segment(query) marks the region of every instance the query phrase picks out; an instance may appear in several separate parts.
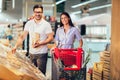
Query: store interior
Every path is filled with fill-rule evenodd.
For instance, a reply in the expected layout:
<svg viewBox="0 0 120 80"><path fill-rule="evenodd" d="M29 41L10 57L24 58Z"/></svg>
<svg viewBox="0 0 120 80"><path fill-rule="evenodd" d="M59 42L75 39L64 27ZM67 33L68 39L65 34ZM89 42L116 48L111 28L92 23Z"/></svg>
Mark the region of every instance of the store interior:
<svg viewBox="0 0 120 80"><path fill-rule="evenodd" d="M88 57L89 59L89 60L86 64L85 68L86 68L84 80L110 80L110 54L111 34L111 6L112 8L111 0L0 0L0 44L2 44L1 51L3 47L5 52L6 52L10 50L15 44L18 38L22 32L25 24L31 17L33 13L32 11L32 7L36 4L42 4L44 8L44 16L47 21L51 24L54 34L56 30L56 27L59 27L60 15L61 13L65 11L69 13L74 24L81 32L81 33L83 40L84 59L85 61ZM38 78L33 79L29 76L23 80L37 80L41 79L37 75L37 72L43 79L46 78L46 80L53 80L52 77L52 57L50 53L50 51L48 57L47 71L46 76L41 75L39 72L35 67L31 68L32 65L29 63L24 64L26 65L30 65L30 70L36 70L36 74L33 72L30 73L37 76L32 76ZM28 36L23 43L18 49L17 53L18 53L17 57L19 57L21 52L22 53L23 53L21 58L20 56L20 61L22 61L21 59L27 60L22 56L28 57L29 53L28 54L29 46L28 48L29 43L28 40ZM52 42L48 44L49 50L49 52L52 46L53 46L53 42ZM78 41L75 41L74 45L76 49L78 45ZM10 33L12 37L8 40L7 34L8 36ZM15 80L21 80L14 75ZM13 80L13 78L7 79L9 78L5 78L5 79L6 80ZM2 79L4 75L1 77L0 75L0 79L4 80L4 79ZM0 62L0 65L4 64ZM104 65L102 64L107 64L108 65ZM0 68L3 69L3 66ZM0 74L4 74L5 73L0 73ZM3 70L6 70L6 66L5 69ZM9 50L5 50L8 49L10 49ZM26 67L27 66L23 67L26 68ZM26 69L26 70L30 71L27 69ZM19 65L21 64L20 62ZM13 72L15 71L10 71Z"/></svg>

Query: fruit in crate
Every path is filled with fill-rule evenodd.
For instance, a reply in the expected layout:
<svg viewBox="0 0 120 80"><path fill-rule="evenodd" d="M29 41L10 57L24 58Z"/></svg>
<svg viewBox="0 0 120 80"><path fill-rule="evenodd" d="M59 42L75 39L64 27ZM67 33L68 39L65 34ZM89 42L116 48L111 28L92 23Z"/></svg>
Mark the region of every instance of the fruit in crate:
<svg viewBox="0 0 120 80"><path fill-rule="evenodd" d="M0 43L6 46L9 46L9 42L10 43L8 39L0 39Z"/></svg>
<svg viewBox="0 0 120 80"><path fill-rule="evenodd" d="M10 48L5 46L1 44L0 45L0 70L3 70L1 71L0 72L0 79L3 80L46 80L45 76L43 75L41 71L30 62L29 58L27 58L24 54L17 52L14 54L11 53L11 49Z"/></svg>

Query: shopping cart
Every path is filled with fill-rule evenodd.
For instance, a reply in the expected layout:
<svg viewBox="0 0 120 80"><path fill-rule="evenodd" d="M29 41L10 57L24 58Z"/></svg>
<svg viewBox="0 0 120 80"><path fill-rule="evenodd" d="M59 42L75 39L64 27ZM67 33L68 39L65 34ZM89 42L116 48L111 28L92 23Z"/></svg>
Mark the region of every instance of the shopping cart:
<svg viewBox="0 0 120 80"><path fill-rule="evenodd" d="M62 68L60 65L59 70L61 73L59 77L59 78L63 77L67 77L67 79L65 80L85 80L83 79L79 79L84 75L80 73L82 72L83 74L82 70L83 71L82 67L83 59L84 58L83 55L84 52L82 48L74 49L63 49L55 48L55 51L54 56L55 60L59 60L56 62L60 62L56 64L62 65ZM75 78L76 76L76 79Z"/></svg>

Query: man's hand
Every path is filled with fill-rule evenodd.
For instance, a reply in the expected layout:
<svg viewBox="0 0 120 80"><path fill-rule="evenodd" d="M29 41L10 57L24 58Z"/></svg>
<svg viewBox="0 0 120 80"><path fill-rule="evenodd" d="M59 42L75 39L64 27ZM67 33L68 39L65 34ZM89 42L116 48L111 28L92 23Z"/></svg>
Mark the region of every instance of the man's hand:
<svg viewBox="0 0 120 80"><path fill-rule="evenodd" d="M16 51L16 47L12 48L12 50L13 55Z"/></svg>
<svg viewBox="0 0 120 80"><path fill-rule="evenodd" d="M32 43L33 48L37 48L37 47L41 46L40 41L36 41L33 45Z"/></svg>

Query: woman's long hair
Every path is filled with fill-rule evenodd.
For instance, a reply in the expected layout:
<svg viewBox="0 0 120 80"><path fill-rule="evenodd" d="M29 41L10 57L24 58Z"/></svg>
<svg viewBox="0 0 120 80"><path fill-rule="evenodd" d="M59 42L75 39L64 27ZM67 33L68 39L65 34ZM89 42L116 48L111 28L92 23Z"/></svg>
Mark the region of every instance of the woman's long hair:
<svg viewBox="0 0 120 80"><path fill-rule="evenodd" d="M60 16L60 27L64 26L63 25L61 19L62 14L63 15L66 15L69 19L69 24L71 27L75 27L74 26L71 19L70 15L66 12L62 12Z"/></svg>

